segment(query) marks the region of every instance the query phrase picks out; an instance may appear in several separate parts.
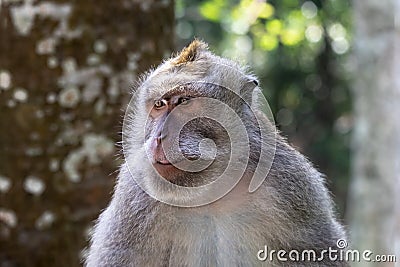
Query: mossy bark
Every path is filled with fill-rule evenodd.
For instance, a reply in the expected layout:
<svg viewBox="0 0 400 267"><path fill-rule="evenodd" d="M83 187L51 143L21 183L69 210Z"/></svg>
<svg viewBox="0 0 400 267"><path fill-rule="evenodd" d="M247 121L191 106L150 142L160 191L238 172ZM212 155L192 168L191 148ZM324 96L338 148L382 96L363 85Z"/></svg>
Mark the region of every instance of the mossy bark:
<svg viewBox="0 0 400 267"><path fill-rule="evenodd" d="M130 88L139 73L160 62L165 55L171 52L173 43L174 1L128 1L124 0L108 1L55 1L2 1L0 11L0 260L1 266L79 266L81 257L87 242L87 234L94 220L110 199L116 173L122 158L117 156L120 148L114 145L121 137L123 109L130 99Z"/></svg>

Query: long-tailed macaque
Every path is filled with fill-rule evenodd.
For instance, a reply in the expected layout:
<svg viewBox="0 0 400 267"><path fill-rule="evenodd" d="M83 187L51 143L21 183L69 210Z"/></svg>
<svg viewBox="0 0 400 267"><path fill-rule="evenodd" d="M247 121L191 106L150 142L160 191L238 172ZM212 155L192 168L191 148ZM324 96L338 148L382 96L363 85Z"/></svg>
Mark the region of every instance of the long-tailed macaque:
<svg viewBox="0 0 400 267"><path fill-rule="evenodd" d="M322 176L307 159L294 149L277 133L274 125L258 108L256 96L261 91L255 77L237 63L215 55L209 51L205 43L195 40L181 52L147 74L138 84L124 121L123 138L125 161L121 168L111 203L98 219L92 235L86 265L90 267L107 266L346 266L345 262L330 257L323 250L338 249L337 241L345 239L345 232L335 218L332 202ZM260 168L263 178L257 190L248 190L260 163L265 168ZM316 259L300 257L308 250L316 251Z"/></svg>

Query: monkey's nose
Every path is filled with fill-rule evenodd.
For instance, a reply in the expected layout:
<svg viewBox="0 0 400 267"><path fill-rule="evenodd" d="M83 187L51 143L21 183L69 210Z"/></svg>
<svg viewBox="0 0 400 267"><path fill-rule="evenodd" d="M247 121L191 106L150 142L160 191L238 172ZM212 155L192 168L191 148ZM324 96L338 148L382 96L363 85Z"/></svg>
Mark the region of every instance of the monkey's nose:
<svg viewBox="0 0 400 267"><path fill-rule="evenodd" d="M160 145L162 140L166 138L167 134L166 136L166 133L162 132L160 132L156 138L157 145Z"/></svg>

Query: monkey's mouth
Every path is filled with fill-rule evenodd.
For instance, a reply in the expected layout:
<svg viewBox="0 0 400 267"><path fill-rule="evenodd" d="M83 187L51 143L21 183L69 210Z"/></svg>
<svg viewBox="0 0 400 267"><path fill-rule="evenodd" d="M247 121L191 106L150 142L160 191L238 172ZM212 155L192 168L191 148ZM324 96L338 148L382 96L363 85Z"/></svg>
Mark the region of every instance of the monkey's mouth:
<svg viewBox="0 0 400 267"><path fill-rule="evenodd" d="M175 177L179 176L179 173L180 175L182 171L174 166L172 163L167 160L158 160L153 163L153 166L159 175L160 175L165 179L171 182L174 181Z"/></svg>
<svg viewBox="0 0 400 267"><path fill-rule="evenodd" d="M154 156L153 160L153 164L166 165L172 165L176 163L172 160L171 162L166 156L165 153L161 150L162 151L157 151L157 152Z"/></svg>
<svg viewBox="0 0 400 267"><path fill-rule="evenodd" d="M176 166L183 162L179 159L176 159L173 155L169 160L162 148L156 147L154 150L152 164L157 173L170 182L174 182L176 178L182 177L186 171ZM192 161L200 159L198 154L192 153L187 153L183 155L187 160Z"/></svg>
<svg viewBox="0 0 400 267"><path fill-rule="evenodd" d="M154 152L153 153L153 161L152 159L153 165L172 165L173 163L169 160L167 158L164 152L160 147L156 147Z"/></svg>
<svg viewBox="0 0 400 267"><path fill-rule="evenodd" d="M172 165L172 163L165 159L161 159L163 160L158 160L155 162L156 164L165 165Z"/></svg>

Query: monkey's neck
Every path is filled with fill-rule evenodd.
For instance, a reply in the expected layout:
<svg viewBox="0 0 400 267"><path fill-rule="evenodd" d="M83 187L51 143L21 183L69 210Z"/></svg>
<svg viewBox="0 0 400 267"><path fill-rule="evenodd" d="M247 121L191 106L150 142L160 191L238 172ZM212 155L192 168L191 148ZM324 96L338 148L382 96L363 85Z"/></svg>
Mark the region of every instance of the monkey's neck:
<svg viewBox="0 0 400 267"><path fill-rule="evenodd" d="M249 193L248 189L251 177L251 175L245 174L234 188L224 196L221 198L204 206L196 207L183 208L179 207L170 207L169 211L178 215L178 216L185 215L190 216L197 215L202 216L205 214L208 216L215 216L228 215L232 213L238 213L242 210L248 209L247 208L250 200L250 196L257 193ZM159 205L167 205L159 202Z"/></svg>
<svg viewBox="0 0 400 267"><path fill-rule="evenodd" d="M234 212L246 207L247 202L250 200L250 194L248 191L250 180L252 176L248 174L245 174L234 188L223 197L214 202L211 203L206 206L211 212L221 213L225 213Z"/></svg>

